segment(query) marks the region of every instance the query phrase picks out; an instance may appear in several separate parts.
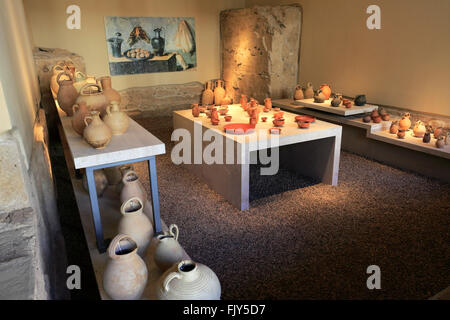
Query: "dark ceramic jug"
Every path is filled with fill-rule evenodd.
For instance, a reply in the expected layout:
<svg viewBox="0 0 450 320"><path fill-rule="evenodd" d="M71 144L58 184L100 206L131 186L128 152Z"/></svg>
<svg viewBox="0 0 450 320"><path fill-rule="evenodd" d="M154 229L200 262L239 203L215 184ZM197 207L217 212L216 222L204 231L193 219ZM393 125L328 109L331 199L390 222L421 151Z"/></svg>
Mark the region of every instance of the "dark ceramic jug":
<svg viewBox="0 0 450 320"><path fill-rule="evenodd" d="M121 51L121 47L123 40L121 37L120 39L121 33L118 32L114 35L116 35L116 37L110 38L107 40L110 44L112 52L113 57L118 57L119 59L122 55Z"/></svg>
<svg viewBox="0 0 450 320"><path fill-rule="evenodd" d="M156 36L155 37L151 39L151 44L154 50L154 54L157 56L161 56L164 54L165 42L164 38L161 37L160 34L162 30L161 28L157 28L153 30L156 34Z"/></svg>
<svg viewBox="0 0 450 320"><path fill-rule="evenodd" d="M355 98L354 102L356 106L364 106L366 103L366 96L364 95L359 95Z"/></svg>

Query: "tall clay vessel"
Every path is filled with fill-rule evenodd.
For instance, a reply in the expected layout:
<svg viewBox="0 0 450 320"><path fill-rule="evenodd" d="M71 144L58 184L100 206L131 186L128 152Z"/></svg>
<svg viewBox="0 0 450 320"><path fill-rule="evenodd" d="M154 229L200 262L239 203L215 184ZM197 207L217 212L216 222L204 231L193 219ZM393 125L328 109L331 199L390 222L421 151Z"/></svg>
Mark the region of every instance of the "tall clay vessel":
<svg viewBox="0 0 450 320"><path fill-rule="evenodd" d="M124 202L121 207L120 210L122 217L119 223L118 230L118 234L126 234L131 236L136 243L138 248L138 254L142 257L144 257L147 248L153 235L153 227L148 217L144 214L143 209L143 204L141 200L137 197L133 197Z"/></svg>
<svg viewBox="0 0 450 320"><path fill-rule="evenodd" d="M225 96L225 90L222 85L223 83L223 81L222 80L218 80L215 82L214 97L214 101L215 105L220 105L222 104L222 100Z"/></svg>
<svg viewBox="0 0 450 320"><path fill-rule="evenodd" d="M65 65L64 61L59 61L52 69L52 76L50 80L50 87L52 94L53 98L56 100L59 89L59 85L56 79L60 73L69 72L69 70ZM66 76L69 80L71 78L67 76Z"/></svg>
<svg viewBox="0 0 450 320"><path fill-rule="evenodd" d="M191 260L183 260L178 264L171 267L162 275L158 283L157 296L159 300L220 300L221 292L221 286L219 280L214 272L209 267Z"/></svg>
<svg viewBox="0 0 450 320"><path fill-rule="evenodd" d="M129 199L135 197L139 198L144 206L147 199L147 195L145 190L139 180L138 176L134 170L129 170L124 173L122 180L123 184L123 187L121 191L120 199L122 203L126 202Z"/></svg>
<svg viewBox="0 0 450 320"><path fill-rule="evenodd" d="M59 88L57 96L57 100L60 107L68 116L72 116L73 112L72 108L76 101L78 96L78 92L73 85L73 79L70 74L66 72L58 73L57 79L58 85L59 83ZM71 80L60 80L62 75L68 76Z"/></svg>
<svg viewBox="0 0 450 320"><path fill-rule="evenodd" d="M110 106L107 107L106 112L104 119L105 124L111 129L113 135L120 135L126 132L129 126L129 119L128 115L120 110L119 103L116 101L112 101Z"/></svg>
<svg viewBox="0 0 450 320"><path fill-rule="evenodd" d="M117 101L120 105L121 100L121 96L117 91L112 88L111 77L107 76L104 76L99 79L101 83L102 88L108 104L112 103L112 101Z"/></svg>
<svg viewBox="0 0 450 320"><path fill-rule="evenodd" d="M73 108L72 126L75 132L79 134L81 136L83 136L83 132L86 126L85 121L84 123L84 118L90 114L90 112L85 102L80 102L82 103L73 105L72 110Z"/></svg>
<svg viewBox="0 0 450 320"><path fill-rule="evenodd" d="M299 85L297 85L295 91L294 96L294 100L302 100L304 99L304 95L302 87Z"/></svg>
<svg viewBox="0 0 450 320"><path fill-rule="evenodd" d="M100 115L98 111L91 111L89 116L85 116L84 120L86 127L84 130L83 135L86 141L92 146L97 149L102 149L106 147L109 143L111 141L112 135L111 129L100 119ZM88 120L92 120L89 124Z"/></svg>
<svg viewBox="0 0 450 320"><path fill-rule="evenodd" d="M306 99L310 99L314 97L314 92L312 83L308 82L307 85L306 89L304 91L304 98Z"/></svg>
<svg viewBox="0 0 450 320"><path fill-rule="evenodd" d="M103 277L103 287L106 293L114 300L138 300L142 295L146 286L148 277L148 271L145 263L137 253L137 244L129 235L119 234L111 242L108 249L108 258Z"/></svg>
<svg viewBox="0 0 450 320"><path fill-rule="evenodd" d="M211 82L207 80L205 89L202 94L202 104L203 106L208 105L212 105L214 102L214 93L211 89Z"/></svg>
<svg viewBox="0 0 450 320"><path fill-rule="evenodd" d="M183 250L178 241L178 235L179 233L177 225L173 224L169 226L169 231L157 236L157 242L154 255L154 259L157 266L163 271L165 271L170 268L173 264L178 263L183 259Z"/></svg>

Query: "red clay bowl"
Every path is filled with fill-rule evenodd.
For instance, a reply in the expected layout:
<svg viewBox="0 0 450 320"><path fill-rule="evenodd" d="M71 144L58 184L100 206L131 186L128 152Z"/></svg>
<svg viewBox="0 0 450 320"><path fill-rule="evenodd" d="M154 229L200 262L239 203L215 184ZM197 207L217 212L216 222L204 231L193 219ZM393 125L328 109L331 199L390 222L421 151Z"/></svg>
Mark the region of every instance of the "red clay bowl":
<svg viewBox="0 0 450 320"><path fill-rule="evenodd" d="M274 120L273 121L274 126L279 127L283 126L285 121L283 120L285 119L279 118L278 118Z"/></svg>
<svg viewBox="0 0 450 320"><path fill-rule="evenodd" d="M266 122L267 121L267 117L261 117L262 122Z"/></svg>
<svg viewBox="0 0 450 320"><path fill-rule="evenodd" d="M295 119L296 122L300 121L313 123L315 121L315 117L310 116L306 115L298 115L300 116L296 116Z"/></svg>
<svg viewBox="0 0 450 320"><path fill-rule="evenodd" d="M230 122L232 118L232 116L225 116L224 118L226 122Z"/></svg>
<svg viewBox="0 0 450 320"><path fill-rule="evenodd" d="M304 121L298 121L297 123L299 128L300 128L304 129L309 128L310 124L310 122Z"/></svg>

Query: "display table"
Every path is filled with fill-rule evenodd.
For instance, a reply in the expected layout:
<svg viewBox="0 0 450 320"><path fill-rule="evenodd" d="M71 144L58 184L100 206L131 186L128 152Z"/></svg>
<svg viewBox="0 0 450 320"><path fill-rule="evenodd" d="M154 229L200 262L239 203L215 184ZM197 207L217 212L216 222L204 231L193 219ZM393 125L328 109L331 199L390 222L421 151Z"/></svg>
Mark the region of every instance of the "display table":
<svg viewBox="0 0 450 320"><path fill-rule="evenodd" d="M305 107L339 115L344 116L348 116L367 113L372 111L379 108L375 105L366 104L363 106L358 106L354 105L350 108L346 108L345 106L334 107L330 105L332 99L327 100L323 103L316 103L313 98L311 99L295 100L292 102L293 104Z"/></svg>
<svg viewBox="0 0 450 320"><path fill-rule="evenodd" d="M299 129L294 119L296 114L285 112L283 117L286 121L279 135L268 134L268 130L273 127L272 118L275 111L260 114L260 117L268 117L267 122L258 122L254 133L239 135L225 133L224 128L227 123L221 115L219 125L214 126L204 113L197 118L193 117L191 110L183 110L173 112L173 121L174 129L183 129L190 133L191 162L183 164L236 207L241 210L249 209L249 177L251 161L258 151L268 149L279 149L279 165L287 168L299 174L312 177L328 184L337 185L339 165L342 127L318 120L307 129ZM209 138L200 143L202 136L207 132L216 139L223 139L222 161L218 163L207 164L201 156L203 151L211 143ZM245 111L238 105L230 105L228 115L232 116L232 123L249 123L249 117Z"/></svg>
<svg viewBox="0 0 450 320"><path fill-rule="evenodd" d="M71 123L71 117L67 117L63 111L57 106L58 111L66 141L72 157L75 169L80 169L85 168L88 185L93 223L95 228L97 247L100 253L105 252L108 245L104 238L102 224L94 178L94 170L100 169L143 161L148 161L151 192L151 203L153 211L154 231L157 233L161 232L161 228L156 166L155 155L165 154L165 147L164 143L154 136L144 128L130 118L130 125L128 131L124 134L118 136L114 136L106 148L102 149L95 149L89 145L86 141L73 130Z"/></svg>

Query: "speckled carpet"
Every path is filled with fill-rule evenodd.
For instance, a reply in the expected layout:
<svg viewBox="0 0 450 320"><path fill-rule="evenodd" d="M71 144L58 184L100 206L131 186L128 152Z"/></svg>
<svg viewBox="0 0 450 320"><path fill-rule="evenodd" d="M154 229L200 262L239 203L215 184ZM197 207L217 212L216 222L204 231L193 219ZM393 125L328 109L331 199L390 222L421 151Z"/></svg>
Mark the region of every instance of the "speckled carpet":
<svg viewBox="0 0 450 320"><path fill-rule="evenodd" d="M136 120L167 144L167 154L157 157L157 164L161 214L166 223L176 223L180 229L180 242L193 260L206 264L216 272L222 284L223 299L427 299L450 285L450 185L397 169L342 151L338 187L321 184L304 177L296 177L284 170L270 180L259 178L257 168L252 168L251 177L252 208L244 212L239 211L183 167L175 165L170 161L172 122L170 117L154 119L144 118ZM378 265L381 270L381 290L367 290L366 281L369 276L366 272L368 265ZM148 190L146 164L140 162L135 167Z"/></svg>

